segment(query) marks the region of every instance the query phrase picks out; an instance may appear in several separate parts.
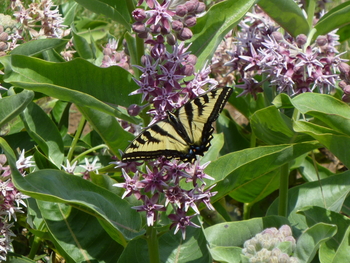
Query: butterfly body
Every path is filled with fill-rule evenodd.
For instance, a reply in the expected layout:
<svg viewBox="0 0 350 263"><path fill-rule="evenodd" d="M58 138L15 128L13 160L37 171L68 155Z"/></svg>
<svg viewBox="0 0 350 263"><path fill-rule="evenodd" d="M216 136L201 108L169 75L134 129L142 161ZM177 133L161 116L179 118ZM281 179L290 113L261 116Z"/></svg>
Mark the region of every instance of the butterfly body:
<svg viewBox="0 0 350 263"><path fill-rule="evenodd" d="M214 130L212 123L217 119L225 104L232 92L231 88L225 87L212 90L201 95L196 98L191 100L178 109L173 113L167 111L167 118L156 123L148 127L136 137L125 151L122 157L123 162L128 161L154 159L163 156L169 159L173 158L192 163L196 160L196 155L203 156L204 152L208 150L210 146L210 141L213 137L212 134Z"/></svg>

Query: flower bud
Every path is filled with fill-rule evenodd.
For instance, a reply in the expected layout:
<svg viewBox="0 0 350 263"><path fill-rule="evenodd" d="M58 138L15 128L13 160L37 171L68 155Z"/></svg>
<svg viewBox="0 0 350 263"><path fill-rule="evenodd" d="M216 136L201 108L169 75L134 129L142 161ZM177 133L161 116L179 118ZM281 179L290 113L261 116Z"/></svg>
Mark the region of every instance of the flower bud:
<svg viewBox="0 0 350 263"><path fill-rule="evenodd" d="M133 18L137 21L140 22L142 21L147 17L145 11L142 9L139 8L135 9L132 13Z"/></svg>
<svg viewBox="0 0 350 263"><path fill-rule="evenodd" d="M132 26L133 31L137 33L142 33L146 31L146 28L144 23L140 22L135 22Z"/></svg>
<svg viewBox="0 0 350 263"><path fill-rule="evenodd" d="M184 5L187 7L188 13L195 13L196 9L198 8L199 2L198 0L189 0L191 1L187 1Z"/></svg>
<svg viewBox="0 0 350 263"><path fill-rule="evenodd" d="M160 33L161 31L161 27L158 23L157 25L152 24L150 27L150 31L151 33L156 35Z"/></svg>
<svg viewBox="0 0 350 263"><path fill-rule="evenodd" d="M182 22L178 20L174 20L171 25L173 30L176 31L180 31L182 30L184 26Z"/></svg>
<svg viewBox="0 0 350 263"><path fill-rule="evenodd" d="M346 63L342 62L338 65L338 67L341 73L343 73L347 75L349 75L350 70L350 66Z"/></svg>
<svg viewBox="0 0 350 263"><path fill-rule="evenodd" d="M194 65L197 63L197 57L195 55L191 54L189 54L186 59L187 63Z"/></svg>
<svg viewBox="0 0 350 263"><path fill-rule="evenodd" d="M106 46L103 50L103 54L107 56L111 56L113 53L112 49L107 47Z"/></svg>
<svg viewBox="0 0 350 263"><path fill-rule="evenodd" d="M172 46L175 45L176 41L176 39L174 35L173 34L169 34L166 36L167 42L168 44Z"/></svg>
<svg viewBox="0 0 350 263"><path fill-rule="evenodd" d="M142 107L141 107L136 104L133 104L129 106L127 110L129 115L132 116L137 116L140 112L142 109Z"/></svg>
<svg viewBox="0 0 350 263"><path fill-rule="evenodd" d="M4 42L8 40L8 33L6 32L2 32L0 35L0 41L4 41Z"/></svg>
<svg viewBox="0 0 350 263"><path fill-rule="evenodd" d="M147 39L149 35L147 31L145 32L139 33L137 34L139 38L146 39Z"/></svg>
<svg viewBox="0 0 350 263"><path fill-rule="evenodd" d="M326 45L327 43L328 45L328 40L326 36L321 35L319 36L318 36L316 40L316 44L321 47Z"/></svg>
<svg viewBox="0 0 350 263"><path fill-rule="evenodd" d="M0 51L5 51L8 47L7 43L3 42L0 42Z"/></svg>
<svg viewBox="0 0 350 263"><path fill-rule="evenodd" d="M206 6L205 3L201 2L199 2L198 6L195 12L197 14L199 14L205 11L206 10Z"/></svg>
<svg viewBox="0 0 350 263"><path fill-rule="evenodd" d="M343 90L346 95L350 95L350 85L346 85L343 89Z"/></svg>
<svg viewBox="0 0 350 263"><path fill-rule="evenodd" d="M194 27L192 26L196 25L196 16L190 15L186 17L185 16L184 23L187 27Z"/></svg>
<svg viewBox="0 0 350 263"><path fill-rule="evenodd" d="M192 76L194 74L195 70L195 69L194 65L190 64L185 64L187 65L183 65L185 66L181 68L181 75L190 76Z"/></svg>
<svg viewBox="0 0 350 263"><path fill-rule="evenodd" d="M299 47L302 47L307 41L307 36L303 34L301 34L296 37L296 42Z"/></svg>
<svg viewBox="0 0 350 263"><path fill-rule="evenodd" d="M342 89L344 89L347 84L344 80L341 80L338 84L338 86Z"/></svg>
<svg viewBox="0 0 350 263"><path fill-rule="evenodd" d="M192 38L193 34L191 30L187 28L185 28L179 33L178 34L178 39L182 41L187 40Z"/></svg>
<svg viewBox="0 0 350 263"><path fill-rule="evenodd" d="M283 40L283 36L280 32L276 31L275 31L271 33L271 37L272 35L274 39L278 42L282 41Z"/></svg>
<svg viewBox="0 0 350 263"><path fill-rule="evenodd" d="M180 17L184 17L188 12L187 7L184 5L178 5L176 8L176 15Z"/></svg>

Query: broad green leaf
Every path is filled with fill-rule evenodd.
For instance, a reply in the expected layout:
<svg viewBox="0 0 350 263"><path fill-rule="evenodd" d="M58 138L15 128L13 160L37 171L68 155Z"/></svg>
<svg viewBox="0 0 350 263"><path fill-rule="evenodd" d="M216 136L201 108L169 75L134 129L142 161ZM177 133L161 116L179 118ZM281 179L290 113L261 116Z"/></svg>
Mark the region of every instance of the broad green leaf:
<svg viewBox="0 0 350 263"><path fill-rule="evenodd" d="M322 223L319 223L305 230L302 235L298 238L296 246L295 252L293 256L298 258L302 262L311 262L315 255L320 245L324 242L328 240L333 236L334 236L338 228L334 225Z"/></svg>
<svg viewBox="0 0 350 263"><path fill-rule="evenodd" d="M32 40L28 42L22 44L18 46L13 50L11 51L11 55L18 55L33 56L43 52L49 50L57 48L62 48L67 44L68 40L62 39L48 38L50 39L44 39Z"/></svg>
<svg viewBox="0 0 350 263"><path fill-rule="evenodd" d="M131 31L131 13L129 9L128 8L128 1L101 0L88 0L90 1L82 0L74 0L78 3L87 9L98 14L101 14L121 24L129 31Z"/></svg>
<svg viewBox="0 0 350 263"><path fill-rule="evenodd" d="M39 146L52 163L54 163L57 167L61 166L64 156L64 151L63 142L60 134L56 126L53 122L41 108L36 104L32 102L27 107L25 111L21 113L21 118L25 126L28 133L31 137Z"/></svg>
<svg viewBox="0 0 350 263"><path fill-rule="evenodd" d="M123 247L112 239L99 223L99 221L94 217L70 206L60 203L54 203L37 200L38 206L45 221L47 228L52 236L51 240L55 245L55 247L64 258L73 262L87 262L93 260L98 260L98 262L112 262L119 257L123 250Z"/></svg>
<svg viewBox="0 0 350 263"><path fill-rule="evenodd" d="M57 63L47 62L39 59L23 56L15 55L10 57L8 56L0 58L0 62L4 64L5 68L5 76L4 81L10 83L15 86L40 92L52 97L72 102L78 105L87 106L107 113L111 115L118 116L125 119L129 117L119 110L111 107L100 101L112 104L127 107L133 104L139 103L139 96L129 96L130 93L139 88L132 79L132 75L125 70L117 66L106 68L99 68L82 59L77 59L63 63Z"/></svg>
<svg viewBox="0 0 350 263"><path fill-rule="evenodd" d="M334 175L332 172L323 166L316 162L316 168L315 170L315 165L312 159L313 158L311 158L307 156L299 165L298 170L306 181L310 182L311 181L316 181L320 178L321 179ZM319 177L317 175L318 173Z"/></svg>
<svg viewBox="0 0 350 263"><path fill-rule="evenodd" d="M240 262L242 254L242 248L238 247L220 247L218 246L210 249L210 253L212 257L215 261L222 262L234 263L235 262Z"/></svg>
<svg viewBox="0 0 350 263"><path fill-rule="evenodd" d="M313 137L321 143L331 151L335 155L348 167L350 167L350 160L348 157L348 150L350 146L350 136L342 134L334 130L308 122L299 121L294 123L294 130L298 132L302 132L308 134Z"/></svg>
<svg viewBox="0 0 350 263"><path fill-rule="evenodd" d="M244 132L241 126L234 121L229 114L227 110L224 110L222 114L221 113L216 123L216 129L217 133L223 133L225 138L224 142L225 142L221 151L221 155L226 154L234 151L241 150L248 148L249 148L249 141L243 136L242 135Z"/></svg>
<svg viewBox="0 0 350 263"><path fill-rule="evenodd" d="M91 46L85 38L77 34L77 33L74 29L72 33L73 35L73 42L75 49L78 53L80 57L87 60L91 60L95 59Z"/></svg>
<svg viewBox="0 0 350 263"><path fill-rule="evenodd" d="M226 247L230 248L237 247L243 247L244 242L249 239L250 239L267 228L274 227L278 228L284 225L290 225L287 219L283 217L277 216L267 216L269 217L257 218L248 220L233 222L227 222L214 225L207 228L204 231L210 249L217 247Z"/></svg>
<svg viewBox="0 0 350 263"><path fill-rule="evenodd" d="M207 181L208 185L216 184L218 185L213 189L219 193L211 199L215 201L228 194L237 201L248 203L256 202L260 200L277 189L279 185L279 168L283 165L292 161L299 156L319 147L318 143L310 142L308 143L303 143L287 145L267 146L247 149L228 154L211 163L205 170L206 173L215 178L215 182Z"/></svg>
<svg viewBox="0 0 350 263"><path fill-rule="evenodd" d="M73 23L75 16L75 12L78 5L77 3L73 2L66 2L59 7L61 7L64 18L63 24L67 26L71 25L71 23Z"/></svg>
<svg viewBox="0 0 350 263"><path fill-rule="evenodd" d="M336 131L341 132L349 136L350 136L350 106L344 102L333 97L329 95L314 93L305 93L297 96L291 100L296 109L298 109L301 113L310 115L320 120Z"/></svg>
<svg viewBox="0 0 350 263"><path fill-rule="evenodd" d="M294 37L300 34L308 35L310 27L302 11L298 5L292 0L282 0L284 1L276 0L259 0L258 4L268 15Z"/></svg>
<svg viewBox="0 0 350 263"><path fill-rule="evenodd" d="M308 206L316 206L323 207L328 210L336 212L339 212L347 195L350 193L350 171L346 172L313 182L309 182L289 189L288 194L288 205L287 212L288 218L292 225L294 225L299 231L298 236L303 231L308 228L308 223L304 216L297 214L297 211ZM268 210L266 215L274 215L278 214L278 208L279 198L277 198L271 205Z"/></svg>
<svg viewBox="0 0 350 263"><path fill-rule="evenodd" d="M67 174L61 171L48 169L35 172L23 177L16 168L16 159L12 150L3 138L0 137L0 145L5 153L9 164L11 168L13 182L16 188L23 193L39 200L54 202L65 203L70 205L97 218L111 237L120 244L126 246L126 240L130 240L143 234L140 214L130 207L129 203L111 192L92 183L77 176Z"/></svg>
<svg viewBox="0 0 350 263"><path fill-rule="evenodd" d="M223 134L214 134L211 142L211 146L209 149L200 160L200 163L203 164L209 161L215 160L219 157L220 153L220 151L224 145L224 143L225 143Z"/></svg>
<svg viewBox="0 0 350 263"><path fill-rule="evenodd" d="M188 41L192 44L189 50L198 57L197 67L201 69L206 61L210 60L217 47L223 39L226 34L236 26L256 1L250 0L230 0L228 1L224 1L213 6L212 6L204 16L197 19L197 24L190 29L193 33L193 37Z"/></svg>
<svg viewBox="0 0 350 263"><path fill-rule="evenodd" d="M314 37L316 37L319 35L324 35L334 30L350 24L350 19L349 15L350 9L350 2L348 1L347 1L343 3L334 8L329 11L322 17L321 18L315 26L317 30L317 31Z"/></svg>
<svg viewBox="0 0 350 263"><path fill-rule="evenodd" d="M341 241L337 249L336 253L332 253L334 256L331 261L324 258L325 255L328 259L330 254L327 250L325 254L323 251L326 246L328 242L325 243L321 245L319 254L322 261L322 262L327 263L347 262L349 258L350 242L350 231L349 222L346 223L348 223L346 231L344 234L344 238Z"/></svg>
<svg viewBox="0 0 350 263"><path fill-rule="evenodd" d="M0 99L0 128L14 118L20 114L27 106L32 100L34 97L34 92L25 90L20 93L6 97Z"/></svg>
<svg viewBox="0 0 350 263"><path fill-rule="evenodd" d="M119 124L115 117L109 115L103 112L95 110L91 108L81 106L77 106L79 110L89 122L97 133L100 135L103 140L108 146L109 148L115 155L120 156L119 150L124 150L129 144L133 137L130 133L125 131Z"/></svg>
<svg viewBox="0 0 350 263"><path fill-rule="evenodd" d="M291 143L295 141L296 135L292 129L292 123L290 119L279 111L275 106L272 106L259 110L254 113L251 118L251 126L254 133L257 137L266 143L273 145L276 144Z"/></svg>
<svg viewBox="0 0 350 263"><path fill-rule="evenodd" d="M283 93L279 94L274 98L274 99L272 103L278 108L294 108L292 102L291 104L291 99L287 94Z"/></svg>
<svg viewBox="0 0 350 263"><path fill-rule="evenodd" d="M330 239L321 245L319 251L319 255L321 262L327 263L334 262L346 262L344 255L345 251L347 256L350 248L349 239L350 219L338 213L331 211L325 209L320 207L315 206L313 207L306 207L298 212L302 214L307 218L307 222L310 227L315 224L323 222L323 223L332 224L337 226L337 231L335 235ZM342 246L339 245L342 244ZM343 260L340 259L343 258Z"/></svg>

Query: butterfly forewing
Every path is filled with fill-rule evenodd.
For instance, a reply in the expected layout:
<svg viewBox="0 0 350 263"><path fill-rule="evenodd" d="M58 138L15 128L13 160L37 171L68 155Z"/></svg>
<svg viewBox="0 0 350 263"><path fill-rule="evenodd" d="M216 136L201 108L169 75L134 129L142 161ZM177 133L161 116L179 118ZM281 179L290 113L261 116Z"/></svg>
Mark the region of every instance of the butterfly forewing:
<svg viewBox="0 0 350 263"><path fill-rule="evenodd" d="M147 128L139 135L135 139L126 150L122 157L122 161L140 160L147 159L153 159L162 156L169 158L177 158L187 162L194 162L196 155L202 155L209 148L213 130L212 124L217 118L232 92L231 88L225 87L210 91L188 102L173 113L168 113L168 119L160 121L153 125Z"/></svg>

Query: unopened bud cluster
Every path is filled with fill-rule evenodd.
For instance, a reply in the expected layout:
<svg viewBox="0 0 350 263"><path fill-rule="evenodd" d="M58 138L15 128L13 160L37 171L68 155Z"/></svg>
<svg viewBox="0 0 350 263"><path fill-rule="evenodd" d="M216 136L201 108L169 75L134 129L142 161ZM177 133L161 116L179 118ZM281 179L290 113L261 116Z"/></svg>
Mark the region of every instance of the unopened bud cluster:
<svg viewBox="0 0 350 263"><path fill-rule="evenodd" d="M146 10L139 8L133 11L132 15L136 22L131 26L140 38L149 39L152 35L156 36L160 34L165 36L169 45L174 45L177 39L182 41L190 39L193 35L191 30L189 28L195 26L197 21L196 15L204 12L206 7L204 3L197 0L183 1L176 1L165 0L162 4L159 4L157 0L145 1L150 9Z"/></svg>
<svg viewBox="0 0 350 263"><path fill-rule="evenodd" d="M248 258L250 263L251 262L282 263L295 263L299 262L297 258L290 256L295 249L296 245L296 241L292 235L291 228L287 225L282 225L279 229L273 228L269 228L256 235L252 239L248 240L244 243L244 247L242 251L244 257Z"/></svg>
<svg viewBox="0 0 350 263"><path fill-rule="evenodd" d="M15 47L14 42L16 41L11 41L16 39L17 31L17 22L10 17L12 16L1 14L0 15L0 56L2 56L6 55L7 51L11 50Z"/></svg>

